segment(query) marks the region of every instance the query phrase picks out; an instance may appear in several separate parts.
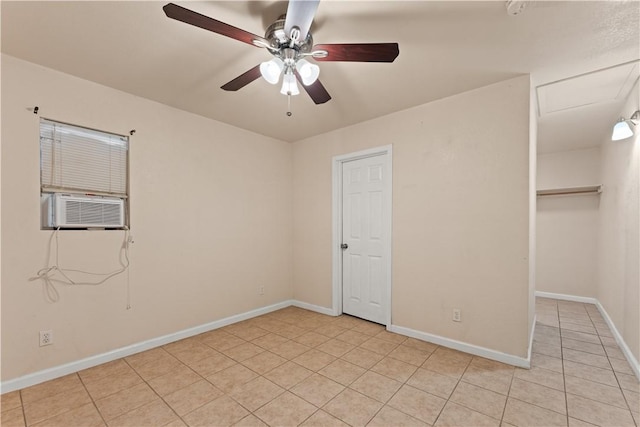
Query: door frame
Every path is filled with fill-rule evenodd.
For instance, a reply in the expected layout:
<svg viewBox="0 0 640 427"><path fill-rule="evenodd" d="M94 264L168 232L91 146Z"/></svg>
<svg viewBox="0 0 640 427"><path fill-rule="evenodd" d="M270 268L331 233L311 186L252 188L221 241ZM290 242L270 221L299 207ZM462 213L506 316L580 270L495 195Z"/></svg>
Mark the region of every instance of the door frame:
<svg viewBox="0 0 640 427"><path fill-rule="evenodd" d="M385 182L385 207L384 211L385 219L383 227L389 239L385 248L386 264L386 276L384 280L384 290L387 302L385 325L388 329L391 323L392 259L392 175L392 144L332 157L332 164L332 294L332 310L334 315L339 315L343 313L342 252L340 246L342 238L342 214L343 210L342 195L342 165L346 162L384 155L384 162L388 178Z"/></svg>

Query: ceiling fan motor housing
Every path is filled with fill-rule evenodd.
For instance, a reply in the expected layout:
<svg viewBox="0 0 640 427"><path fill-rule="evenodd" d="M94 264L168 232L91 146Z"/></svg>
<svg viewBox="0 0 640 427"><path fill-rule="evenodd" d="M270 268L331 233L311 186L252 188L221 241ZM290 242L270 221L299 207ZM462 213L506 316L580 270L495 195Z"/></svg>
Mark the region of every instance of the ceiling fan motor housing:
<svg viewBox="0 0 640 427"><path fill-rule="evenodd" d="M295 50L299 54L310 53L313 45L313 38L310 32L308 32L306 37L303 41L295 40L292 47L290 34L286 34L285 29L285 25L286 15L281 15L273 24L268 27L265 33L265 38L269 43L273 49L270 49L271 53L284 59L284 55L280 55L283 51L285 49L289 48Z"/></svg>

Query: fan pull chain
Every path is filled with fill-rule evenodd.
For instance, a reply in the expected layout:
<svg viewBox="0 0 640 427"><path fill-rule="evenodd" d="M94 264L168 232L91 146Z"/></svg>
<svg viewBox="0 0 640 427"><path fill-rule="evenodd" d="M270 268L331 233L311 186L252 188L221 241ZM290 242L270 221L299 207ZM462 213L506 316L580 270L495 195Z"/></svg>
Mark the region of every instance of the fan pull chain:
<svg viewBox="0 0 640 427"><path fill-rule="evenodd" d="M291 95L290 91L287 95L288 102L288 106L287 113L286 113L288 117L292 116L291 107Z"/></svg>

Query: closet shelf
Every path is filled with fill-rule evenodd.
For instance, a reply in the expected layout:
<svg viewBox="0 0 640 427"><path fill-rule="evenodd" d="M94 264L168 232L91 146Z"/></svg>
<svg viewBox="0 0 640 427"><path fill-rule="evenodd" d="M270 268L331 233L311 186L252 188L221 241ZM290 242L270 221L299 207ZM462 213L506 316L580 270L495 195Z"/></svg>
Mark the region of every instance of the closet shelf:
<svg viewBox="0 0 640 427"><path fill-rule="evenodd" d="M537 196L541 197L548 196L578 195L596 194L600 194L602 191L602 185L593 185L589 186L570 187L560 188L555 188L549 189L537 190Z"/></svg>

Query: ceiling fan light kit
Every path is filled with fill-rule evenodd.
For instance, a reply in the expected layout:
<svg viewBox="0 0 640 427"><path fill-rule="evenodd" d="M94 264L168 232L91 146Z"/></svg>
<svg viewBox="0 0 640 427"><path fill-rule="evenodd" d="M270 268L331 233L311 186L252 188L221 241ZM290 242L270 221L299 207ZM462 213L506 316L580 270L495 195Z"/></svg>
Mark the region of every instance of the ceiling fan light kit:
<svg viewBox="0 0 640 427"><path fill-rule="evenodd" d="M284 67L283 61L278 58L271 59L273 60L262 62L260 65L260 72L263 78L269 83L274 85L278 83L280 75Z"/></svg>
<svg viewBox="0 0 640 427"><path fill-rule="evenodd" d="M318 65L310 63L310 62L304 59L299 59L296 64L296 68L304 85L308 86L314 83L319 77L320 69Z"/></svg>
<svg viewBox="0 0 640 427"><path fill-rule="evenodd" d="M366 43L313 45L313 38L309 31L320 0L289 0L286 15L282 15L267 28L264 38L172 3L165 5L163 9L167 17L249 44L255 47L267 49L273 56L271 60L263 62L221 86L223 90L236 91L262 76L270 84L277 84L282 73L283 83L280 92L288 97L299 94L297 81L301 82L306 92L316 104L326 103L331 97L318 78L320 73L320 67L304 58L310 57L318 61L393 62L399 53L398 43Z"/></svg>
<svg viewBox="0 0 640 427"><path fill-rule="evenodd" d="M295 75L291 72L287 72L283 78L283 84L280 93L284 95L288 95L293 96L297 95L300 93L297 85Z"/></svg>

